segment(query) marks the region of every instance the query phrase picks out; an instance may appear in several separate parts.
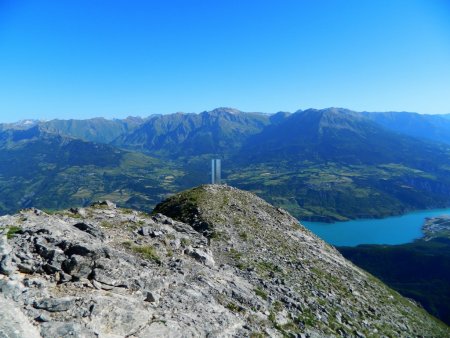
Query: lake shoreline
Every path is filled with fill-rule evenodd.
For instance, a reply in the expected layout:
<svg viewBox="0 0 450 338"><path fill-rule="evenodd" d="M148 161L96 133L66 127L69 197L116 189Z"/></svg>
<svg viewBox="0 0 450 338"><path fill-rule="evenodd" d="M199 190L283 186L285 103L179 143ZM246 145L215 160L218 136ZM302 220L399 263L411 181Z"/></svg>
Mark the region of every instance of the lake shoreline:
<svg viewBox="0 0 450 338"><path fill-rule="evenodd" d="M450 209L450 205L439 205L437 206L431 206L427 208L423 209L417 209L413 208L409 209L405 209L400 213L393 212L393 213L378 215L374 215L366 217L359 217L351 218L343 216L341 217L343 218L316 215L308 217L304 217L300 222L321 223L333 224L351 221L362 220L376 220L388 218L393 217L402 216L413 213L418 212L422 212L436 210L441 210Z"/></svg>
<svg viewBox="0 0 450 338"><path fill-rule="evenodd" d="M411 212L399 215L382 218L359 219L333 223L300 221L304 226L329 243L335 246L356 246L360 244L382 244L393 245L410 243L425 236L422 229L426 219L446 215L450 215L450 208L441 208L437 209L415 210Z"/></svg>

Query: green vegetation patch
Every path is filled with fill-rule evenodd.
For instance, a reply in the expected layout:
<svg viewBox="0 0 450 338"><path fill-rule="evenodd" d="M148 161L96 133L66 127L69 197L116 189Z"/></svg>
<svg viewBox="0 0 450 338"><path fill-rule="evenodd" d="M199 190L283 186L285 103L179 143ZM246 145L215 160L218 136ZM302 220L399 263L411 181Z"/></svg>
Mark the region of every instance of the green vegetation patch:
<svg viewBox="0 0 450 338"><path fill-rule="evenodd" d="M245 312L245 309L243 307L236 304L232 302L229 302L226 306L226 308L233 312L237 313L244 312Z"/></svg>
<svg viewBox="0 0 450 338"><path fill-rule="evenodd" d="M102 228L108 228L106 229L114 228L114 224L107 221L102 221L101 224L100 224Z"/></svg>
<svg viewBox="0 0 450 338"><path fill-rule="evenodd" d="M21 228L17 226L9 226L8 229L7 234L6 232L7 239L12 239L15 235L21 231Z"/></svg>
<svg viewBox="0 0 450 338"><path fill-rule="evenodd" d="M255 294L262 298L262 299L266 300L268 299L268 295L262 288L258 287L259 288L254 289Z"/></svg>
<svg viewBox="0 0 450 338"><path fill-rule="evenodd" d="M239 231L239 236L242 240L246 241L248 240L248 236L247 232L243 231L241 231L240 233Z"/></svg>
<svg viewBox="0 0 450 338"><path fill-rule="evenodd" d="M131 241L127 241L122 243L122 244L125 248L129 249L134 252L140 254L143 258L154 262L160 265L162 262L155 249L155 248L149 245L134 245Z"/></svg>
<svg viewBox="0 0 450 338"><path fill-rule="evenodd" d="M146 259L151 260L159 264L161 264L161 261L154 248L154 247L147 245L144 245L140 246L132 246L131 250L132 249L135 252L140 254Z"/></svg>
<svg viewBox="0 0 450 338"><path fill-rule="evenodd" d="M257 261L256 268L257 272L261 275L264 276L272 272L282 273L282 271L280 268L280 267L273 263L268 261L259 261L258 263Z"/></svg>

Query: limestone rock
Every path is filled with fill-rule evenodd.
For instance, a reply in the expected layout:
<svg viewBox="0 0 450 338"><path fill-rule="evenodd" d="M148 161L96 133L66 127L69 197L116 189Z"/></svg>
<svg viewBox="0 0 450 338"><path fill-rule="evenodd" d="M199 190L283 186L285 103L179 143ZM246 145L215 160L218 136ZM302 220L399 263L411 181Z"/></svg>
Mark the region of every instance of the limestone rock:
<svg viewBox="0 0 450 338"><path fill-rule="evenodd" d="M110 202L99 202L88 208L64 211L50 215L35 209L22 210L20 214L0 217L0 258L2 263L0 271L0 337L223 337L274 336L313 337L398 336L410 337L429 336L442 337L449 336L449 330L418 307L346 260L334 249L309 232L287 213L271 206L254 195L227 186L203 186L174 196L157 207L153 215L120 209ZM12 226L22 229L9 239L4 236L6 229Z"/></svg>
<svg viewBox="0 0 450 338"><path fill-rule="evenodd" d="M91 224L83 222L81 222L73 225L73 226L82 231L84 231L90 234L95 237L97 237L103 239L104 237L104 235L102 231L97 227Z"/></svg>
<svg viewBox="0 0 450 338"><path fill-rule="evenodd" d="M25 337L30 338L40 338L41 336L36 328L31 324L30 320L21 310L14 301L9 300L5 299L0 293L0 337L17 338L21 338Z"/></svg>
<svg viewBox="0 0 450 338"><path fill-rule="evenodd" d="M69 298L67 297L65 298L47 298L39 300L34 302L33 306L38 309L42 309L46 310L50 312L58 312L67 311L75 305L75 302L73 298Z"/></svg>
<svg viewBox="0 0 450 338"><path fill-rule="evenodd" d="M215 263L213 256L211 251L207 250L208 249L204 250L198 248L194 248L188 247L185 251L186 254L192 257L203 264L209 267L214 267Z"/></svg>
<svg viewBox="0 0 450 338"><path fill-rule="evenodd" d="M41 325L41 334L42 338L52 338L56 337L61 338L70 338L74 337L87 338L96 338L97 336L95 333L87 329L79 323L69 322L46 322Z"/></svg>

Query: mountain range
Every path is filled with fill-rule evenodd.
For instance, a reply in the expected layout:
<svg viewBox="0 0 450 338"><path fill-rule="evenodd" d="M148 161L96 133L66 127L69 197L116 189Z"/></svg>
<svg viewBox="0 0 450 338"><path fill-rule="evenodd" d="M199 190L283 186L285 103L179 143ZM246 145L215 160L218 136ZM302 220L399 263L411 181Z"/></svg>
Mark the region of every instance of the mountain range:
<svg viewBox="0 0 450 338"><path fill-rule="evenodd" d="M144 123L130 133L124 134L112 143L117 146L170 158L183 158L208 154L215 154L222 156L233 153L239 149L249 136L259 133L270 123L270 118L267 114L255 113L242 113L236 109L218 109L198 114L186 114L180 113L169 115L152 116Z"/></svg>
<svg viewBox="0 0 450 338"><path fill-rule="evenodd" d="M362 115L368 118L386 128L393 131L415 137L450 144L450 126L449 124L450 114L444 115L423 115L415 113L401 112L396 112L374 113L363 112Z"/></svg>
<svg viewBox="0 0 450 338"><path fill-rule="evenodd" d="M31 205L51 209L88 204L95 199L109 198L121 205L146 210L175 191L209 182L209 159L217 157L222 159L224 181L229 184L252 191L274 204L285 208L300 219L329 221L400 214L410 210L450 206L450 136L450 119L444 116L403 113L360 113L338 108L300 110L293 113L282 112L274 114L248 113L229 108L219 108L208 112L154 115L144 118L71 120L25 121L21 123L0 125L0 202L0 214L9 213Z"/></svg>

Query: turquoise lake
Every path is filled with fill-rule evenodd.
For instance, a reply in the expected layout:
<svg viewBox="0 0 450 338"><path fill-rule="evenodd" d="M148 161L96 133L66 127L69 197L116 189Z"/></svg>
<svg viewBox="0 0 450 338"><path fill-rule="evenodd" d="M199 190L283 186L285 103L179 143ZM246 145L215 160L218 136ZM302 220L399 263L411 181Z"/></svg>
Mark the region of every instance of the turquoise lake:
<svg viewBox="0 0 450 338"><path fill-rule="evenodd" d="M408 214L380 219L368 219L354 220L345 222L329 223L310 222L300 221L303 225L327 242L336 246L356 246L360 244L402 244L410 242L422 236L421 228L424 222L426 217L433 217L443 215L450 215L450 208L446 209L437 209L413 212Z"/></svg>

